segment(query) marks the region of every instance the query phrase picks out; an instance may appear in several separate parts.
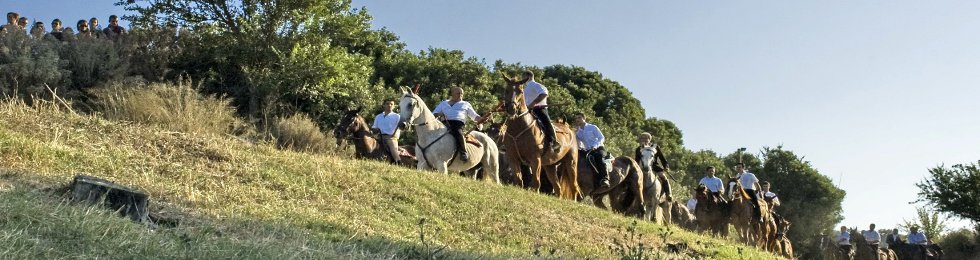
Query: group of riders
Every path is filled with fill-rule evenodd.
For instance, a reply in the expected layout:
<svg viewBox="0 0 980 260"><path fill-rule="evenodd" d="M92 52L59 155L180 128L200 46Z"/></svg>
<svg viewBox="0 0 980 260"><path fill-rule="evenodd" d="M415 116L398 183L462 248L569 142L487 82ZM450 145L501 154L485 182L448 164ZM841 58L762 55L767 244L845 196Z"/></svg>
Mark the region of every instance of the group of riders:
<svg viewBox="0 0 980 260"><path fill-rule="evenodd" d="M923 255L928 258L941 256L942 252L937 245L931 243L925 234L919 231L919 227L914 225L908 228L910 231L905 240L902 239L897 228L892 230L886 237L884 242L887 244L888 248L894 251L904 250L908 254ZM851 255L854 249L852 245L854 239L846 226L840 226L840 233L833 239L839 251L840 255L845 257ZM881 247L881 235L876 229L876 225L871 223L868 230L861 231L859 235L863 240L865 245L871 249L868 251L877 253Z"/></svg>
<svg viewBox="0 0 980 260"><path fill-rule="evenodd" d="M466 161L470 159L465 149L464 127L469 119L481 124L485 118L476 112L472 105L464 100L464 89L454 86L450 91L450 98L441 102L432 112L448 129L454 139L459 160ZM595 169L598 179L597 188L605 188L610 186L607 164L603 161L610 157L604 147L605 137L599 127L586 121L587 117L583 112L574 113L572 122L575 127L579 153L585 157ZM534 72L526 71L522 74L526 80L523 90L524 104L540 123L538 125L544 134L544 150L559 151L562 143L557 142L555 129L548 111L548 88L535 80ZM376 115L371 129L380 136L381 143L388 153L390 162L399 163L398 140L400 125L400 115L394 111L395 101L386 99L383 104L384 111ZM659 146L651 142L652 136L648 133L642 133L639 137L640 146L636 148L636 160L640 161L643 156L650 156L655 159L650 164L640 163L644 171L652 170L657 173L668 201L672 199L668 180L666 173L670 168Z"/></svg>

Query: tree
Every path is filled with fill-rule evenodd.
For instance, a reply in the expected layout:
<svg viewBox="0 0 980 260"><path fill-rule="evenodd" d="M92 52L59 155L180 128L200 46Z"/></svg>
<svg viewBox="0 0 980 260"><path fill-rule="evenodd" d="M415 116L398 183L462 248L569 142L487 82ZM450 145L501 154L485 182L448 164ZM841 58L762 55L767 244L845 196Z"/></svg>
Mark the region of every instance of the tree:
<svg viewBox="0 0 980 260"><path fill-rule="evenodd" d="M925 180L916 184L920 189L918 201L924 202L940 211L970 220L975 224L980 225L980 168L978 168L980 161L975 164L960 164L954 165L950 168L939 166L929 170L930 174Z"/></svg>
<svg viewBox="0 0 980 260"><path fill-rule="evenodd" d="M905 220L903 224L899 225L904 229L909 229L914 226L919 227L922 232L932 241L939 241L942 234L947 231L946 222L948 218L941 216L939 212L935 211L930 211L923 207L916 207L917 212L916 217L911 220Z"/></svg>
<svg viewBox="0 0 980 260"><path fill-rule="evenodd" d="M804 161L793 153L780 147L763 149L763 167L757 174L760 180L769 181L773 190L780 197L781 205L775 211L793 223L793 227L788 234L799 254L806 256L816 255L819 251L819 238L812 235L832 230L835 224L843 220L841 203L845 195L844 191L834 186L829 178L821 174L808 162Z"/></svg>
<svg viewBox="0 0 980 260"><path fill-rule="evenodd" d="M178 59L174 61L175 69L202 83L204 91L231 96L243 114L259 118L268 111L278 114L305 112L324 122L338 118L345 108L355 104L378 104L374 96L380 89L369 82L375 58L384 56L402 47L394 35L384 30L371 30L370 25L371 18L364 9L352 9L349 0L150 0L134 1L130 0L116 3L138 14L128 17L135 30L181 26L196 37L186 45Z"/></svg>

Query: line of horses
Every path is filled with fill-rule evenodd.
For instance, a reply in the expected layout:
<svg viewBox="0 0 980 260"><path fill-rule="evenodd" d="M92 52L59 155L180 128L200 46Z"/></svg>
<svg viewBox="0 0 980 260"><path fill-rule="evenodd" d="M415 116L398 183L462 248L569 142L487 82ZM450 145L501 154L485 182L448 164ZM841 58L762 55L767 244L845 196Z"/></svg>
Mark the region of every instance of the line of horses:
<svg viewBox="0 0 980 260"><path fill-rule="evenodd" d="M484 132L472 131L467 134L475 141L465 146L472 159L467 162L454 160L455 146L454 139L448 136L448 128L438 121L426 104L412 89L401 87L399 110L402 124L415 129L417 144L402 147L401 164L423 170L432 170L445 174L451 171L486 181L513 185L544 193L552 194L562 199L584 201L587 197L597 207L662 224L673 222L692 230L709 230L720 235L727 235L729 223L733 224L747 243L754 242L759 246L792 258L791 244L784 234L790 224L784 220L779 225L770 218L765 218L766 224L752 223L752 209L744 193L734 199L729 210L727 206L717 206L721 211L704 211L715 207L700 203L693 215L680 203L667 201L666 194L661 194L662 185L653 171L643 171L637 161L630 157L623 156L614 158L609 169L610 187L598 188L595 170L578 150L574 128L564 122L555 122L556 141L561 145L559 150L547 149L544 143L544 131L538 126L539 122L524 104L523 86L527 79L519 80L503 76L506 84L501 97L506 118L500 124L493 124ZM370 128L357 110L347 112L333 132L338 141L349 140L354 143L357 157L386 160L387 153L382 152L378 141L371 136ZM610 205L604 203L607 197Z"/></svg>

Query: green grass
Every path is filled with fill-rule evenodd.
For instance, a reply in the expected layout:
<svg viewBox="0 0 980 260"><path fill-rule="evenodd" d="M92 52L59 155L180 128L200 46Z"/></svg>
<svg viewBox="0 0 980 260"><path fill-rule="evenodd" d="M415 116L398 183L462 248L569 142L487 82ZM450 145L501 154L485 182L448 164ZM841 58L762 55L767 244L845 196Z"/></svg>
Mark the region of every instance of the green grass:
<svg viewBox="0 0 980 260"><path fill-rule="evenodd" d="M29 258L96 257L131 258L153 256L169 258L354 258L422 258L432 247L446 248L435 256L450 258L533 258L535 249L560 258L619 258L610 248L634 220L579 203L459 177L427 173L327 153L314 155L274 149L274 144L255 144L227 136L172 132L139 124L109 121L96 116L80 115L47 103L30 107L18 102L0 102L0 206L0 255ZM59 198L36 189L64 186L77 173L86 173L149 192L153 210L180 215L183 221L180 227L154 230L98 210L62 203ZM665 228L642 220L635 229L660 258L668 258L769 259L772 255L713 238L699 236L676 228L663 240L659 235ZM676 256L663 253L664 241L671 243L686 242L690 249ZM419 241L419 220L425 218L427 247Z"/></svg>

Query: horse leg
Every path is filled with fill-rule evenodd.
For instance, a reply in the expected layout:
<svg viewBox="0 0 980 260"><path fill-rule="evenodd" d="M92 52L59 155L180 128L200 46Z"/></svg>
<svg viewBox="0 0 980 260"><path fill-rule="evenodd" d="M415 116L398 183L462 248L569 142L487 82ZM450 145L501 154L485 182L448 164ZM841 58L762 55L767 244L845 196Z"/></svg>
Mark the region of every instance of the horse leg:
<svg viewBox="0 0 980 260"><path fill-rule="evenodd" d="M592 197L592 201L595 207L606 210L608 210L608 208L605 204L603 200L604 197L607 197L604 195L596 195L594 194L589 196Z"/></svg>
<svg viewBox="0 0 980 260"><path fill-rule="evenodd" d="M533 190L540 193L541 185L541 181L540 177L541 169L541 162L539 158L535 160L531 160L528 166L531 172L531 176L530 185Z"/></svg>
<svg viewBox="0 0 980 260"><path fill-rule="evenodd" d="M562 199L574 199L574 197L568 197L567 191L565 191L561 181L557 174L557 170L558 166L554 165L550 165L548 166L543 166L546 176L552 185L553 189L555 195Z"/></svg>
<svg viewBox="0 0 980 260"><path fill-rule="evenodd" d="M421 156L417 156L417 170L420 171L424 171L427 167L427 161L426 157L419 147L417 145L416 147L416 154Z"/></svg>
<svg viewBox="0 0 980 260"><path fill-rule="evenodd" d="M435 171L442 174L448 174L448 166L446 162L438 162L440 163L435 163L434 166L436 168Z"/></svg>

